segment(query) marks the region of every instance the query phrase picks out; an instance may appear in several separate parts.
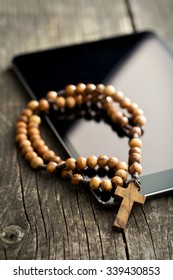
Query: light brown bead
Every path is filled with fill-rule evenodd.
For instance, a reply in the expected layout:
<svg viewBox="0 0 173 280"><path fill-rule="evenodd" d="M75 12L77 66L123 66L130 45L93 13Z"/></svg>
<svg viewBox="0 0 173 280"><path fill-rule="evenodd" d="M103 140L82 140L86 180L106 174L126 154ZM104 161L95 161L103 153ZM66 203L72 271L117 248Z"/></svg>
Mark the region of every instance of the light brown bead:
<svg viewBox="0 0 173 280"><path fill-rule="evenodd" d="M48 162L49 161L55 156L55 152L51 150L46 151L43 155L43 157L44 161Z"/></svg>
<svg viewBox="0 0 173 280"><path fill-rule="evenodd" d="M110 97L114 95L115 93L115 89L113 85L107 85L106 87L105 85L104 93L106 96L110 96Z"/></svg>
<svg viewBox="0 0 173 280"><path fill-rule="evenodd" d="M27 138L26 134L20 133L22 134L17 134L16 137L16 142L19 143L25 141L23 140L27 140Z"/></svg>
<svg viewBox="0 0 173 280"><path fill-rule="evenodd" d="M70 170L64 169L61 171L61 175L63 179L70 180L71 179L73 175L72 176L72 171Z"/></svg>
<svg viewBox="0 0 173 280"><path fill-rule="evenodd" d="M121 91L116 91L112 97L115 102L121 102L124 98L124 93Z"/></svg>
<svg viewBox="0 0 173 280"><path fill-rule="evenodd" d="M76 167L76 160L73 158L68 158L65 162L66 168L69 170L74 170Z"/></svg>
<svg viewBox="0 0 173 280"><path fill-rule="evenodd" d="M106 155L102 155L98 157L97 162L97 163L100 168L104 168L107 164L108 160L108 157Z"/></svg>
<svg viewBox="0 0 173 280"><path fill-rule="evenodd" d="M126 116L122 116L122 118L120 120L120 125L123 127L127 126L129 122L127 117Z"/></svg>
<svg viewBox="0 0 173 280"><path fill-rule="evenodd" d="M26 139L27 140L22 140L19 144L19 145L21 148L31 146L31 142L30 141Z"/></svg>
<svg viewBox="0 0 173 280"><path fill-rule="evenodd" d="M107 179L103 179L101 182L101 189L104 191L110 191L112 189L112 185L111 181Z"/></svg>
<svg viewBox="0 0 173 280"><path fill-rule="evenodd" d="M146 123L146 117L142 115L138 115L134 118L134 122L139 125L142 126L144 126Z"/></svg>
<svg viewBox="0 0 173 280"><path fill-rule="evenodd" d="M139 138L142 134L142 131L140 127L132 127L129 132L129 136L132 137L134 137L134 135L138 135Z"/></svg>
<svg viewBox="0 0 173 280"><path fill-rule="evenodd" d="M95 156L89 156L87 159L87 166L92 169L94 169L96 167L97 163L97 157Z"/></svg>
<svg viewBox="0 0 173 280"><path fill-rule="evenodd" d="M37 123L33 122L29 122L28 125L28 130L31 128L38 128L39 126Z"/></svg>
<svg viewBox="0 0 173 280"><path fill-rule="evenodd" d="M127 171L128 169L128 164L126 162L122 161L120 162L118 162L117 165L117 169L123 169Z"/></svg>
<svg viewBox="0 0 173 280"><path fill-rule="evenodd" d="M71 181L73 185L79 185L81 180L83 179L83 176L80 174L74 174L72 177Z"/></svg>
<svg viewBox="0 0 173 280"><path fill-rule="evenodd" d="M44 163L42 158L40 157L34 157L31 161L31 167L34 169L38 169L42 164L43 166L43 162Z"/></svg>
<svg viewBox="0 0 173 280"><path fill-rule="evenodd" d="M132 175L136 172L140 175L142 172L142 168L141 164L140 164L136 162L135 162L130 166L129 171L131 175L132 173Z"/></svg>
<svg viewBox="0 0 173 280"><path fill-rule="evenodd" d="M81 106L83 103L84 102L83 97L82 95L78 95L76 96L75 97L75 101L78 106Z"/></svg>
<svg viewBox="0 0 173 280"><path fill-rule="evenodd" d="M95 91L96 87L94 84L90 83L89 82L86 86L85 91L87 94L91 94Z"/></svg>
<svg viewBox="0 0 173 280"><path fill-rule="evenodd" d="M118 161L119 160L115 157L110 157L107 163L108 167L111 169L115 169L117 165Z"/></svg>
<svg viewBox="0 0 173 280"><path fill-rule="evenodd" d="M32 142L37 139L41 139L41 138L40 134L31 134L30 137L30 141Z"/></svg>
<svg viewBox="0 0 173 280"><path fill-rule="evenodd" d="M128 177L128 172L126 170L122 169L118 169L115 173L115 176L117 176L121 177L123 181L126 181Z"/></svg>
<svg viewBox="0 0 173 280"><path fill-rule="evenodd" d="M72 84L70 84L65 87L65 91L67 96L73 96L75 94L76 86Z"/></svg>
<svg viewBox="0 0 173 280"><path fill-rule="evenodd" d="M56 172L57 163L52 161L48 163L46 167L46 169L49 173L53 173Z"/></svg>
<svg viewBox="0 0 173 280"><path fill-rule="evenodd" d="M66 106L71 109L73 109L75 107L76 103L75 98L71 96L68 96L66 99Z"/></svg>
<svg viewBox="0 0 173 280"><path fill-rule="evenodd" d="M30 160L31 162L33 158L38 156L37 153L36 153L33 151L28 151L25 155L25 159L30 162Z"/></svg>
<svg viewBox="0 0 173 280"><path fill-rule="evenodd" d="M38 101L34 100L30 100L32 101L28 102L27 107L32 110L34 111L34 110L38 109L39 104Z"/></svg>
<svg viewBox="0 0 173 280"><path fill-rule="evenodd" d="M97 177L92 177L89 182L89 185L92 190L96 190L99 189L101 183L101 179Z"/></svg>
<svg viewBox="0 0 173 280"><path fill-rule="evenodd" d="M127 108L129 108L131 104L131 100L129 98L125 97L120 103L120 107L123 108L129 109Z"/></svg>
<svg viewBox="0 0 173 280"><path fill-rule="evenodd" d="M21 150L22 155L26 155L27 153L33 151L33 148L30 146L24 146Z"/></svg>
<svg viewBox="0 0 173 280"><path fill-rule="evenodd" d="M141 148L142 147L142 143L141 139L137 138L132 138L129 142L130 149L131 148L136 147Z"/></svg>
<svg viewBox="0 0 173 280"><path fill-rule="evenodd" d="M21 128L27 128L27 124L25 122L21 121L17 121L16 124L16 129Z"/></svg>
<svg viewBox="0 0 173 280"><path fill-rule="evenodd" d="M55 156L50 159L58 164L61 162L61 158L59 156Z"/></svg>
<svg viewBox="0 0 173 280"><path fill-rule="evenodd" d="M103 94L105 89L105 86L103 84L100 84L96 85L96 92L100 94Z"/></svg>
<svg viewBox="0 0 173 280"><path fill-rule="evenodd" d="M50 101L55 101L57 96L57 92L53 91L49 91L47 94L47 99Z"/></svg>
<svg viewBox="0 0 173 280"><path fill-rule="evenodd" d="M76 93L79 94L83 94L84 90L85 92L86 85L83 83L79 83L78 85L77 83L76 89Z"/></svg>
<svg viewBox="0 0 173 280"><path fill-rule="evenodd" d="M76 167L80 170L85 169L87 164L87 161L85 157L78 157L76 160Z"/></svg>
<svg viewBox="0 0 173 280"><path fill-rule="evenodd" d="M49 103L47 99L41 99L39 102L39 110L42 111L48 111L50 107Z"/></svg>
<svg viewBox="0 0 173 280"><path fill-rule="evenodd" d="M41 145L43 146L39 146L37 149L38 154L42 156L42 155L48 151L49 149L47 145Z"/></svg>
<svg viewBox="0 0 173 280"><path fill-rule="evenodd" d="M18 121L21 121L27 123L28 119L29 118L25 115L21 115L18 119Z"/></svg>
<svg viewBox="0 0 173 280"><path fill-rule="evenodd" d="M37 149L41 146L44 146L45 144L44 140L40 139L37 139L33 141L32 146L35 148L33 149Z"/></svg>
<svg viewBox="0 0 173 280"><path fill-rule="evenodd" d="M41 118L37 115L33 115L29 118L29 122L33 122L39 125L41 124Z"/></svg>
<svg viewBox="0 0 173 280"><path fill-rule="evenodd" d="M24 113L22 114L28 117L31 117L33 113L33 111L31 109L27 108L28 109L24 109L22 113Z"/></svg>
<svg viewBox="0 0 173 280"><path fill-rule="evenodd" d="M23 127L18 127L16 130L16 134L23 134L27 135L27 129Z"/></svg>
<svg viewBox="0 0 173 280"><path fill-rule="evenodd" d="M31 135L37 135L35 134L40 135L40 130L37 128L33 127L28 129L28 133L31 137Z"/></svg>
<svg viewBox="0 0 173 280"><path fill-rule="evenodd" d="M140 163L141 161L141 155L137 153L132 153L129 158L129 161L131 165L133 162L137 162Z"/></svg>
<svg viewBox="0 0 173 280"><path fill-rule="evenodd" d="M129 151L129 155L134 154L132 153L136 153L140 155L142 154L141 149L138 147L132 147Z"/></svg>
<svg viewBox="0 0 173 280"><path fill-rule="evenodd" d="M128 108L128 112L133 115L134 113L135 115L135 113L138 109L138 105L135 103L131 103L131 104Z"/></svg>
<svg viewBox="0 0 173 280"><path fill-rule="evenodd" d="M119 186L123 186L123 179L119 176L117 175L113 177L111 181L112 181L112 182L116 187Z"/></svg>
<svg viewBox="0 0 173 280"><path fill-rule="evenodd" d="M64 97L62 96L58 96L56 99L56 104L58 108L64 108L66 103L66 101Z"/></svg>

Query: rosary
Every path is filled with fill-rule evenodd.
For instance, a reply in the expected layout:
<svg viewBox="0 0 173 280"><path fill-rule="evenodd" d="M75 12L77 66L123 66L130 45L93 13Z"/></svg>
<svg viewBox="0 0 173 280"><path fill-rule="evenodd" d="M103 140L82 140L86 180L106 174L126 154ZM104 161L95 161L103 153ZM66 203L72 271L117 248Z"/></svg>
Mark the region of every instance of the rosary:
<svg viewBox="0 0 173 280"><path fill-rule="evenodd" d="M50 173L58 173L64 179L70 180L73 185L84 185L88 187L94 192L98 190L110 193L113 198L117 200L122 200L114 222L114 226L117 230L121 230L125 229L130 213L134 203L144 204L146 197L139 193L141 185L139 180L139 176L142 172L141 159L141 154L142 142L140 138L143 132L143 127L146 123L146 119L143 112L136 103L132 103L130 99L124 96L121 91L116 91L113 85L104 86L102 83L97 85L80 83L76 85L67 85L64 90L57 91L49 91L46 97L38 101L33 99L28 103L26 108L19 117L16 124L16 140L21 150L22 154L29 163L33 169L45 170ZM63 160L52 150L47 146L41 136L39 128L42 114L47 114L52 110L65 114L67 110L84 110L85 106L99 110L103 110L113 125L119 126L123 132L129 139L129 148L128 163L119 160L113 156L108 158L105 154L98 157L91 155L87 158L81 156L76 159L71 157ZM92 178L87 178L83 175L83 171L90 170L98 171L100 169L104 169L111 170L112 178L100 178L97 173ZM129 175L131 178L128 180Z"/></svg>

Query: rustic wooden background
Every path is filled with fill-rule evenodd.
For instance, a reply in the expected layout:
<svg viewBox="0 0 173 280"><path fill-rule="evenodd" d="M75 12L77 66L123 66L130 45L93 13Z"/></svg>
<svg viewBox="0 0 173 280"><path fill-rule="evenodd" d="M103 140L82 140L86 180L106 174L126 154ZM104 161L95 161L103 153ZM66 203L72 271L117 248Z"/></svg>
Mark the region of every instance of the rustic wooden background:
<svg viewBox="0 0 173 280"><path fill-rule="evenodd" d="M143 210L136 207L132 213L126 231L122 233L114 231L111 226L115 215L113 210L102 209L90 196L90 194L81 189L75 189L65 182L41 172L33 172L25 162L16 148L15 141L15 122L20 112L25 106L29 98L11 70L11 60L14 54L92 40L115 35L131 33L135 30L153 30L161 35L173 45L173 0L167 0L48 0L0 0L0 259L173 259L173 195L166 196L146 202ZM49 131L44 136L49 145L63 156L65 153L46 124L43 129Z"/></svg>

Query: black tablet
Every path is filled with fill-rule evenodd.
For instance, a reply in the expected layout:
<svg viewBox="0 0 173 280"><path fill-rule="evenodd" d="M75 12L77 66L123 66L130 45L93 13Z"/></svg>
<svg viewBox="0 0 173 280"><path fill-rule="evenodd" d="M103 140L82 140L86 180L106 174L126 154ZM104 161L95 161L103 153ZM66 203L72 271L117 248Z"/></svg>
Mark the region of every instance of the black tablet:
<svg viewBox="0 0 173 280"><path fill-rule="evenodd" d="M68 84L76 84L80 82L87 83L94 83L113 84L115 88L124 92L126 96L139 105L144 111L147 118L147 122L145 132L142 138L143 144L142 164L143 168L143 173L141 177L142 187L141 191L148 196L167 192L173 190L173 147L172 143L173 135L173 128L172 124L173 118L173 54L163 41L154 34L149 32L142 32L129 35L105 39L98 41L64 47L59 47L48 50L26 54L21 54L14 57L12 63L15 72L31 97L39 99L45 96L49 90L59 90L63 88ZM115 133L107 123L97 121L92 119L82 118L71 121L58 119L54 115L50 115L48 122L54 130L59 140L72 157L94 155L98 156L102 154L117 156L119 160L127 162L128 152L128 139L125 137L121 137ZM92 135L90 141L88 141L88 135Z"/></svg>

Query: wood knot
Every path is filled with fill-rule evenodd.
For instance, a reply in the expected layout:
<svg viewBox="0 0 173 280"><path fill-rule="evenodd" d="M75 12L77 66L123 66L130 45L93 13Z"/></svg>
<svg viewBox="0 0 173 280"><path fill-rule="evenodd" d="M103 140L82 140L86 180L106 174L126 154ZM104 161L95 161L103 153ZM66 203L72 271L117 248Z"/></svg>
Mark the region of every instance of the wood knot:
<svg viewBox="0 0 173 280"><path fill-rule="evenodd" d="M3 243L8 244L12 244L19 243L23 238L25 234L23 229L20 227L16 225L12 225L8 226L4 228L0 231L0 239Z"/></svg>

